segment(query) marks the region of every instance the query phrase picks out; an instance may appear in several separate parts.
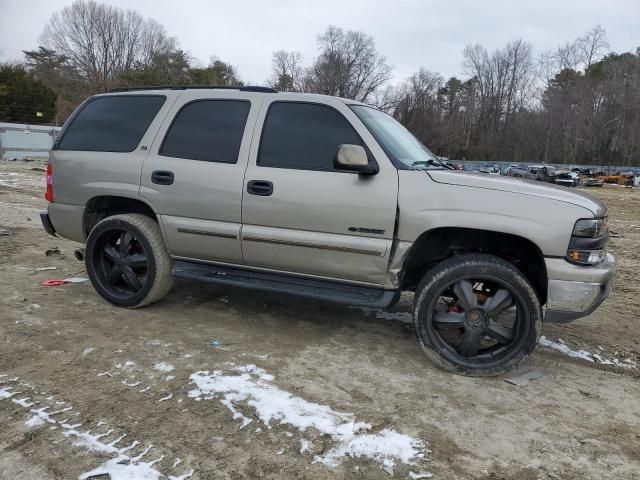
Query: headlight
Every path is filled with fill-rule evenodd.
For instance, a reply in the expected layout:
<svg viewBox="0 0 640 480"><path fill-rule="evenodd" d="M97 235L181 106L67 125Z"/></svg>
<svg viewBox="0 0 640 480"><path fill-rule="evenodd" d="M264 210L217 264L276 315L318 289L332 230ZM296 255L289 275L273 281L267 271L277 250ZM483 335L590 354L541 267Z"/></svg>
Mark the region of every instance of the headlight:
<svg viewBox="0 0 640 480"><path fill-rule="evenodd" d="M594 238L602 236L607 233L607 218L596 218L594 219L582 219L577 221L574 227L573 236Z"/></svg>
<svg viewBox="0 0 640 480"><path fill-rule="evenodd" d="M595 265L600 263L606 258L608 238L608 233L607 218L596 218L594 219L581 219L576 222L567 252L566 258L571 262L583 265Z"/></svg>

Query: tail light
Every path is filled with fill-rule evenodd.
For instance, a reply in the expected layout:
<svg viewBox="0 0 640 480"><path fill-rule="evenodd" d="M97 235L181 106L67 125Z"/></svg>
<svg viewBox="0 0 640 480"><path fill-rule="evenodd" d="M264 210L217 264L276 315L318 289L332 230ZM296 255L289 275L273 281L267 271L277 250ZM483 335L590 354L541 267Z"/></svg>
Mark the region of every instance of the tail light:
<svg viewBox="0 0 640 480"><path fill-rule="evenodd" d="M47 163L46 174L46 186L45 199L49 202L53 202L54 196L53 192L52 171L52 167L51 163Z"/></svg>

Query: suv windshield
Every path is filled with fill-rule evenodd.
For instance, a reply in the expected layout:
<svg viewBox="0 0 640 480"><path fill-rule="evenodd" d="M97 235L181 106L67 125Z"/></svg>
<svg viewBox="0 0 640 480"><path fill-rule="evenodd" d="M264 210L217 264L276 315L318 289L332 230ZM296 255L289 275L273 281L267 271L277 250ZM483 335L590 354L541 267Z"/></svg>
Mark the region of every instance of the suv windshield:
<svg viewBox="0 0 640 480"><path fill-rule="evenodd" d="M413 169L442 168L451 169L442 162L401 124L391 116L374 108L362 105L349 105L352 109L373 135L389 157L397 164Z"/></svg>

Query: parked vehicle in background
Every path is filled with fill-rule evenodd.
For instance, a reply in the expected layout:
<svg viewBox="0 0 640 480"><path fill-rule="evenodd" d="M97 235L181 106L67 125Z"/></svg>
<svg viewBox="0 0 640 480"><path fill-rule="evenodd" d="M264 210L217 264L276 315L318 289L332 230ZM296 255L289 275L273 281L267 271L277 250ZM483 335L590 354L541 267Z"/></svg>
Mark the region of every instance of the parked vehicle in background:
<svg viewBox="0 0 640 480"><path fill-rule="evenodd" d="M609 174L603 175L599 177L604 183L611 184L615 184L619 185L628 186L632 185L634 173L632 172L626 172L622 173L617 171L615 174Z"/></svg>
<svg viewBox="0 0 640 480"><path fill-rule="evenodd" d="M444 164L450 167L452 168L450 169L458 170L462 171L465 170L465 167L463 163L458 163L451 161L445 161Z"/></svg>
<svg viewBox="0 0 640 480"><path fill-rule="evenodd" d="M500 169L499 165L495 164L486 164L482 166L481 166L479 170L482 173L484 173L492 175L500 175Z"/></svg>
<svg viewBox="0 0 640 480"><path fill-rule="evenodd" d="M582 179L582 184L587 187L602 187L604 183L601 179L594 177L586 177Z"/></svg>
<svg viewBox="0 0 640 480"><path fill-rule="evenodd" d="M529 166L527 165L511 165L509 168L509 176L515 177L518 178L527 178L529 174Z"/></svg>
<svg viewBox="0 0 640 480"><path fill-rule="evenodd" d="M402 291L414 292L413 315L417 336L427 357L450 372L482 376L500 374L517 366L536 348L543 321L566 322L591 314L609 294L615 269L614 257L608 254L607 207L591 195L503 177L469 174L447 168L394 118L370 106L347 99L312 94L284 93L261 87L214 88L156 87L93 96L82 104L67 121L50 154L47 175L48 211L40 215L46 232L86 244L86 251L78 250L96 292L113 305L134 309L161 300L171 289L174 276L234 286L281 292L375 308L386 308L397 302Z"/></svg>
<svg viewBox="0 0 640 480"><path fill-rule="evenodd" d="M534 180L548 182L553 184L556 173L555 167L544 165L540 166L531 166L527 177Z"/></svg>
<svg viewBox="0 0 640 480"><path fill-rule="evenodd" d="M575 172L571 172L565 171L563 172L559 172L554 178L554 183L560 185L568 187L577 187L580 183L580 176Z"/></svg>
<svg viewBox="0 0 640 480"><path fill-rule="evenodd" d="M555 168L547 165L525 165L511 168L510 169L509 175L518 178L523 178L540 181L545 181L553 183L553 179L555 176Z"/></svg>

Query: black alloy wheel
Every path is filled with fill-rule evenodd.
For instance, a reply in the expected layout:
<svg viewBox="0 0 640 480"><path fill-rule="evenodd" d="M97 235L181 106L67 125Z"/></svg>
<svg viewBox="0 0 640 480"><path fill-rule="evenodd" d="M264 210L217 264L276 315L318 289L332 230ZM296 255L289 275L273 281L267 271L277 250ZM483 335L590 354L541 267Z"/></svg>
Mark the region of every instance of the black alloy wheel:
<svg viewBox="0 0 640 480"><path fill-rule="evenodd" d="M523 309L522 300L509 284L497 278L476 275L459 279L443 287L432 303L428 328L430 335L442 348L447 350L461 364L477 364L500 361L517 350L522 340L522 334L526 329L522 315L518 313Z"/></svg>
<svg viewBox="0 0 640 480"><path fill-rule="evenodd" d="M427 272L414 297L414 320L418 337L427 356L443 368L456 373L475 376L486 376L499 374L511 370L532 352L541 333L542 323L542 312L537 294L522 272L512 264L500 258L486 254L465 254L445 260Z"/></svg>
<svg viewBox="0 0 640 480"><path fill-rule="evenodd" d="M142 290L147 280L147 274L149 270L149 259L143 243L138 240L131 231L123 227L106 230L96 240L92 258L100 284L114 297L122 297L123 300L134 297Z"/></svg>

